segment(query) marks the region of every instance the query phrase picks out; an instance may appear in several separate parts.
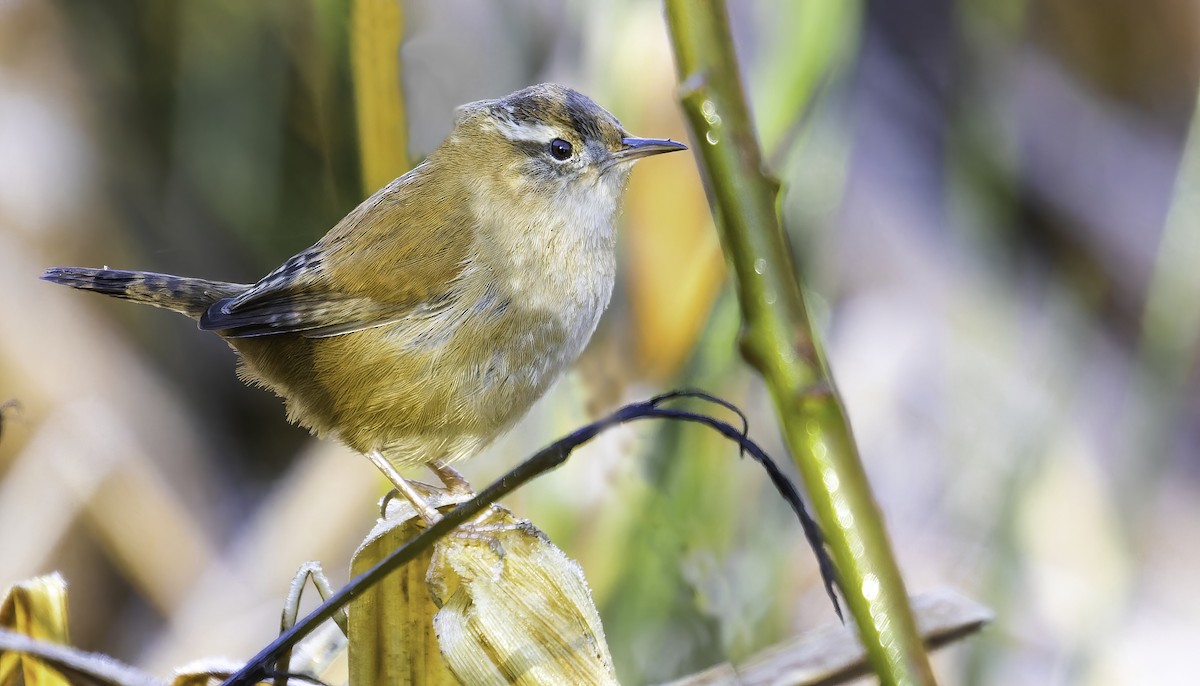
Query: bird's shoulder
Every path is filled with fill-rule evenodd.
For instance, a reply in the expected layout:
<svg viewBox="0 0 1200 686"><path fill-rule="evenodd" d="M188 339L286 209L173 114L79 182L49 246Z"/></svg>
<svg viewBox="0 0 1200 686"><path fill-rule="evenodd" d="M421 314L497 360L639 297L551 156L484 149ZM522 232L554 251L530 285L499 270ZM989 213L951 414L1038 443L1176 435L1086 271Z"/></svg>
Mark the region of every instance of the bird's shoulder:
<svg viewBox="0 0 1200 686"><path fill-rule="evenodd" d="M446 307L447 295L463 291L455 283L473 270L476 226L468 202L450 184L442 183L432 169L418 167L367 198L313 246L295 255L242 294L215 303L201 319L201 327L232 338L297 332L310 337L338 335L386 324Z"/></svg>
<svg viewBox="0 0 1200 686"><path fill-rule="evenodd" d="M338 289L379 299L418 304L436 296L471 263L478 225L466 196L458 183L442 177L437 168L426 168L424 164L388 185L362 203L307 252L319 255L323 266L318 277L336 285Z"/></svg>

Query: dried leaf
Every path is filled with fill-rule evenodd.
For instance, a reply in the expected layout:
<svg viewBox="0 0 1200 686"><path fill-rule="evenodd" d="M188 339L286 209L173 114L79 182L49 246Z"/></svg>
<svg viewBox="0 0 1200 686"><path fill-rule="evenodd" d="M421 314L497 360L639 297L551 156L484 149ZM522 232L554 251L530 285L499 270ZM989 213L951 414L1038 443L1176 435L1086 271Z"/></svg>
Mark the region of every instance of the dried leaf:
<svg viewBox="0 0 1200 686"><path fill-rule="evenodd" d="M63 644L68 643L67 618L66 583L60 574L55 573L19 583L9 588L0 605L0 626L25 636L42 641ZM0 684L12 683L43 686L71 686L71 682L50 664L24 651L0 651Z"/></svg>
<svg viewBox="0 0 1200 686"><path fill-rule="evenodd" d="M461 533L437 545L428 577L434 600L441 608L433 622L443 651L452 671L466 684L617 684L615 673L598 614L581 569L528 521L517 521L508 511L494 507L473 532Z"/></svg>
<svg viewBox="0 0 1200 686"><path fill-rule="evenodd" d="M598 614L580 568L528 522L516 520L508 510L494 506L483 515L436 544L430 554L403 567L359 597L349 606L350 683L489 684L617 684ZM423 526L406 502L395 502L355 555L351 573L358 575L417 534ZM451 506L470 497L415 484L436 508Z"/></svg>
<svg viewBox="0 0 1200 686"><path fill-rule="evenodd" d="M433 618L438 609L432 601L424 576L434 553L430 551L393 573L352 602L348 608L349 660L350 682L354 684L396 684L455 685L459 684L441 656L433 629ZM356 576L374 565L420 532L422 524L408 503L396 499L389 508L387 518L379 522L352 558L351 575ZM434 507L441 507L465 500L467 496L453 497L443 491L430 489L414 483Z"/></svg>

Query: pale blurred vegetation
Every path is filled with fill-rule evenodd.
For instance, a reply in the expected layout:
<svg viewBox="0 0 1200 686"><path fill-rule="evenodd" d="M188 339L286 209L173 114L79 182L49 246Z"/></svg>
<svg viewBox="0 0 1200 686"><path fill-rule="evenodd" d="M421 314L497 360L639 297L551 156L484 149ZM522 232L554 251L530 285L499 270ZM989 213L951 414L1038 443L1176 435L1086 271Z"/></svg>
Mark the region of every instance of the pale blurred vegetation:
<svg viewBox="0 0 1200 686"><path fill-rule="evenodd" d="M733 25L767 156L787 188L782 210L910 591L955 585L998 611L990 630L934 659L944 683L1188 683L1200 634L1200 460L1195 372L1200 306L1196 193L1200 169L1181 167L1200 67L1200 5L1166 0L994 0L956 3L946 0L732 2ZM159 672L206 654L245 658L270 638L291 575L304 559L320 559L337 583L374 517L382 484L366 461L288 425L276 398L238 383L227 346L180 317L50 286L35 279L46 265L99 264L250 282L317 238L363 196L351 81L349 0L206 0L202 2L6 0L0 11L0 400L20 399L21 414L6 413L0 443L0 586L57 569L69 580L73 642ZM808 549L760 471L696 428L644 426L607 435L508 503L581 563L594 590L619 673L631 684L681 675L833 619ZM621 283L600 332L579 366L514 432L463 469L480 486L559 433L618 403L674 386L700 386L746 408L755 438L780 453L771 407L735 349L738 320L693 159L680 154L646 162L634 173L624 215ZM449 129L453 106L544 80L561 81L589 93L639 135L685 137L674 99L673 69L660 6L652 1L431 1L405 3L401 70L412 160L428 152Z"/></svg>

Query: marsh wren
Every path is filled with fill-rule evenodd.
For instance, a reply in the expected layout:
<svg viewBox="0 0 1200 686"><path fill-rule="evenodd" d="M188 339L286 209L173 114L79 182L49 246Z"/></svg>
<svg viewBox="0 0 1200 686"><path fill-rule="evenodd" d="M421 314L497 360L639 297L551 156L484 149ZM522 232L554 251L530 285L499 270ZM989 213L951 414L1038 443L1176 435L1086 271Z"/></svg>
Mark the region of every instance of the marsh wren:
<svg viewBox="0 0 1200 686"><path fill-rule="evenodd" d="M220 335L239 353L241 379L270 389L285 399L289 419L320 435L334 435L377 465L428 522L437 517L397 469L430 464L449 486L457 477L445 464L472 456L516 423L583 350L608 303L614 284L616 215L632 162L649 155L687 149L677 141L632 137L613 116L580 92L544 83L495 99L460 106L452 133L421 164L366 199L316 243L252 285L133 271L63 267L47 269L44 280L174 310L199 321L199 328Z"/></svg>

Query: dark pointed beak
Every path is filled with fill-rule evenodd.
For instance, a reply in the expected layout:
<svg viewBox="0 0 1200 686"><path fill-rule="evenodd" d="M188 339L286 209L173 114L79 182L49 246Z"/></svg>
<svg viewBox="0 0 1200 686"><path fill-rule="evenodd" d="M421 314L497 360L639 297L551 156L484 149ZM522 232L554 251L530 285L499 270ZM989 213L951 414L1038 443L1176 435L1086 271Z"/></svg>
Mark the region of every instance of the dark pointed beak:
<svg viewBox="0 0 1200 686"><path fill-rule="evenodd" d="M627 137L621 140L625 147L614 154L616 160L622 162L632 161L644 157L662 153L686 150L687 146L681 143L667 139Z"/></svg>

